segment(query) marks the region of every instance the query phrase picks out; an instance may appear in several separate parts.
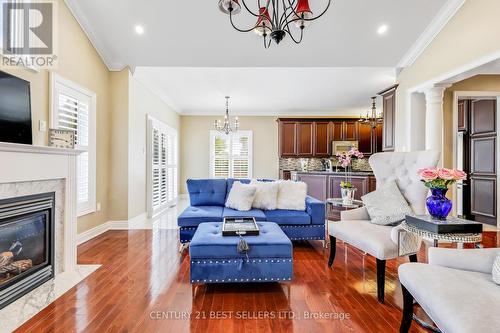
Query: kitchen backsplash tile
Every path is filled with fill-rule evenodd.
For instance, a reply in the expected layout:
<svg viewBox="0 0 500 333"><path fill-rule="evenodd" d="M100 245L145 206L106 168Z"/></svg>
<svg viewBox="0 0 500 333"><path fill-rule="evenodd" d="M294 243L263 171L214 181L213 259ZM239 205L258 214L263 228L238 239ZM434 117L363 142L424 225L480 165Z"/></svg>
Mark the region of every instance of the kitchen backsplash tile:
<svg viewBox="0 0 500 333"><path fill-rule="evenodd" d="M279 163L279 170L302 171L301 164L301 160L305 161L307 171L320 171L325 169L321 161L324 159L314 158L280 158ZM368 162L367 158L359 160L353 160L352 166L354 171L365 171L370 172L372 171ZM333 169L335 170L335 168L341 169L341 167L337 165L338 163L336 159L332 158Z"/></svg>

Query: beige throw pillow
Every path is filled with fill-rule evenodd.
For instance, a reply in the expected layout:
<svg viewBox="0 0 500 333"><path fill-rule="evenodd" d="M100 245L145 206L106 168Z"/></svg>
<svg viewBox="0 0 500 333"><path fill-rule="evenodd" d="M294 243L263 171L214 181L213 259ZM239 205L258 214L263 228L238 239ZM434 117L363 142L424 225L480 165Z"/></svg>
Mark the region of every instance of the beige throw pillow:
<svg viewBox="0 0 500 333"><path fill-rule="evenodd" d="M404 220L406 215L412 215L413 211L406 200L401 193L395 181L390 181L375 191L369 193L362 197L362 200L370 216L371 222L372 223L380 225L395 225Z"/></svg>

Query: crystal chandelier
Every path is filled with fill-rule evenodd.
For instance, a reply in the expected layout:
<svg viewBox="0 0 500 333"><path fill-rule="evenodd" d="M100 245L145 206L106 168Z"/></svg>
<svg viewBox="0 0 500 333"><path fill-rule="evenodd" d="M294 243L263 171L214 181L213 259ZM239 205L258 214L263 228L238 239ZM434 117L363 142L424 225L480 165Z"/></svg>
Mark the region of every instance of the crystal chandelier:
<svg viewBox="0 0 500 333"><path fill-rule="evenodd" d="M376 98L378 97L372 97L372 105L371 110L367 110L366 116L360 115L360 119L359 120L361 123L368 124L373 128L376 129L377 125L383 123L383 114L382 112L378 113L377 111L376 104Z"/></svg>
<svg viewBox="0 0 500 333"><path fill-rule="evenodd" d="M214 129L218 131L227 135L231 133L231 132L235 132L238 131L239 127L239 122L238 117L235 117L234 123L234 127L235 128L231 127L229 116L229 96L226 96L226 110L223 123L219 120L215 120L214 123Z"/></svg>
<svg viewBox="0 0 500 333"><path fill-rule="evenodd" d="M331 0L329 0L325 9L320 15L313 17L313 13L310 8L308 0L257 0L258 11L251 10L244 0L219 0L219 9L224 13L229 15L230 22L234 29L240 32L248 32L253 31L263 37L264 47L269 48L271 44L271 40L274 40L276 44L280 43L287 34L294 42L298 44L302 42L305 27L311 22L319 18L325 14L331 4ZM241 7L240 2L249 14L254 16L257 20L255 25L247 29L242 29L237 27L234 22L234 15L241 13ZM293 23L300 31L300 35L295 37L292 33L290 26Z"/></svg>

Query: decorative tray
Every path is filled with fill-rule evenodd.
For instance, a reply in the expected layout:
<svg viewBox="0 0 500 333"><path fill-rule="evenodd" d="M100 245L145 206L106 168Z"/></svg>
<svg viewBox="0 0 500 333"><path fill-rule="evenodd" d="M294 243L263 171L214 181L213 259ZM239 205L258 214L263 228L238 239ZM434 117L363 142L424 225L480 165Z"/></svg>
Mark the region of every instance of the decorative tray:
<svg viewBox="0 0 500 333"><path fill-rule="evenodd" d="M453 217L449 217L445 220L440 220L434 219L428 215L420 215L414 216L406 215L406 223L411 226L426 230L438 234L473 234L482 233L482 227L483 227L481 223Z"/></svg>
<svg viewBox="0 0 500 333"><path fill-rule="evenodd" d="M226 217L223 222L222 231L222 236L240 236L238 235L254 236L259 235L260 230L256 222L255 218L251 217L250 218L244 217L246 218L236 217Z"/></svg>

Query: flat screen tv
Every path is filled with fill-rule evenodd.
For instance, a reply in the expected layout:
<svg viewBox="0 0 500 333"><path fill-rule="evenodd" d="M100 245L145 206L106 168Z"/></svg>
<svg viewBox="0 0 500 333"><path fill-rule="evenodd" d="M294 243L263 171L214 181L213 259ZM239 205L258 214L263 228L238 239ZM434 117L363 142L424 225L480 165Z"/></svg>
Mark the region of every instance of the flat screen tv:
<svg viewBox="0 0 500 333"><path fill-rule="evenodd" d="M5 142L27 144L32 144L32 127L31 114L30 91L30 83L7 73L0 71L0 142Z"/></svg>

